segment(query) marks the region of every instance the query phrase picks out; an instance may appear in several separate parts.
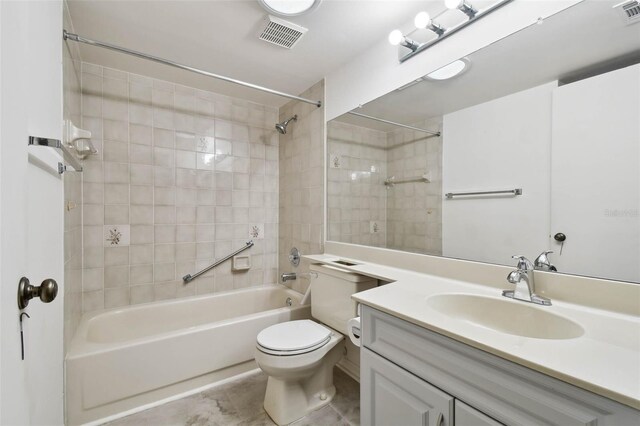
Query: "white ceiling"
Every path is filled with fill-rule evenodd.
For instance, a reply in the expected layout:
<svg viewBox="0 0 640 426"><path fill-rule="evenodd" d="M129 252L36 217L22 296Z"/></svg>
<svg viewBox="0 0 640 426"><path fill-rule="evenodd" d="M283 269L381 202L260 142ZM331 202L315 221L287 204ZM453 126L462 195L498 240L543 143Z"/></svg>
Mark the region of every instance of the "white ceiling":
<svg viewBox="0 0 640 426"><path fill-rule="evenodd" d="M587 0L546 19L542 25L535 24L497 42L468 56L471 64L469 70L457 77L444 81L433 81L425 80L401 91L392 92L364 105L357 112L405 124L417 123L431 117L436 117L545 83L592 71L604 71L613 66L624 66L640 61L640 22L627 26L612 7L621 0ZM383 131L392 131L393 126L345 114L335 120Z"/></svg>
<svg viewBox="0 0 640 426"><path fill-rule="evenodd" d="M138 1L68 0L69 9L74 26L73 30L80 35L164 58L226 76L294 94L299 94L368 47L385 38L391 30L409 21L419 10L427 10L434 15L444 10L444 0L324 0L317 9L307 15L286 19L310 30L291 51L257 39L263 19L268 15L255 0L214 1L172 0ZM150 76L275 106L282 106L287 99L245 88L104 49L81 45L81 60Z"/></svg>

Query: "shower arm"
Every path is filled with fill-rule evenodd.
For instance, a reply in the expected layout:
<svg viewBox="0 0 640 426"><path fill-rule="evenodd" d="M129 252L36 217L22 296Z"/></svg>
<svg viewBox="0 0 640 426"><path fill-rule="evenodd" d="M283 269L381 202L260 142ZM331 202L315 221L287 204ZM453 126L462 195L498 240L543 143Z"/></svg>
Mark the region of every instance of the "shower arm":
<svg viewBox="0 0 640 426"><path fill-rule="evenodd" d="M140 58L149 60L166 65L192 72L224 81L268 93L321 107L322 102L301 97L239 80L216 74L196 68L158 57L139 52L111 44L83 37L77 34L70 33L63 29L63 39L77 42L108 49Z"/></svg>

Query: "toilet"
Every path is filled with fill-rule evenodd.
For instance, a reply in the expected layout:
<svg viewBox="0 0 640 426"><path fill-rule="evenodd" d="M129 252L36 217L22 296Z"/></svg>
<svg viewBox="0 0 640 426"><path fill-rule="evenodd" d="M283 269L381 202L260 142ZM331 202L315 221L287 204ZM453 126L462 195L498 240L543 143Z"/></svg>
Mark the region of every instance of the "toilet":
<svg viewBox="0 0 640 426"><path fill-rule="evenodd" d="M310 269L318 275L311 281L311 307L313 320L299 320L276 324L263 330L258 334L255 355L255 359L259 367L269 376L264 402L264 408L274 422L280 425L288 424L330 403L336 392L333 383L333 368L344 355L344 344L348 320L356 316L356 303L351 300L351 295L377 286L377 280L335 267L328 265L311 265Z"/></svg>

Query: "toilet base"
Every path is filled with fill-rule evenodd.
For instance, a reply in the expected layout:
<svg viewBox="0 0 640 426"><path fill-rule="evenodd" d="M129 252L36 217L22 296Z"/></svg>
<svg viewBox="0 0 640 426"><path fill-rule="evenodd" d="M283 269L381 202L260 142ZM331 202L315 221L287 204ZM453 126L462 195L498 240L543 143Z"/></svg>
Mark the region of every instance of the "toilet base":
<svg viewBox="0 0 640 426"><path fill-rule="evenodd" d="M286 382L270 377L268 381L264 404L264 409L272 420L279 425L287 425L302 418L310 413L323 407L330 403L334 397L336 392L335 386L331 385L311 395L307 396L304 386L298 382Z"/></svg>
<svg viewBox="0 0 640 426"><path fill-rule="evenodd" d="M333 368L342 356L343 346L342 335L339 340L326 354L315 368L312 374L306 375L293 379L289 376L284 380L278 377L269 376L265 395L264 408L267 413L274 422L279 425L289 424L330 403L335 395L336 391L333 381Z"/></svg>

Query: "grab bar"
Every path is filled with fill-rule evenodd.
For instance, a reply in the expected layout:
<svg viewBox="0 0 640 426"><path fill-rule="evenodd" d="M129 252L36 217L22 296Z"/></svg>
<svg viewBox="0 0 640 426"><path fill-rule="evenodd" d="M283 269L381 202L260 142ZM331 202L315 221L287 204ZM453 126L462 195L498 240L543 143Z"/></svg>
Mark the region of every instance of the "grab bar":
<svg viewBox="0 0 640 426"><path fill-rule="evenodd" d="M217 260L211 265L207 267L192 275L188 274L182 278L185 283L189 282L212 269L225 261L242 252L248 249L254 245L254 241L247 241L245 246L222 258Z"/></svg>
<svg viewBox="0 0 640 426"><path fill-rule="evenodd" d="M446 193L445 196L447 199L451 199L457 196L463 196L486 195L492 195L509 194L515 196L522 195L522 188L518 188L510 190L486 191L480 191L460 193Z"/></svg>
<svg viewBox="0 0 640 426"><path fill-rule="evenodd" d="M83 170L81 163L77 160L71 152L61 141L57 139L45 138L41 137L29 136L28 144L35 146L43 146L57 148L62 151L64 161L72 166L76 172L82 172ZM66 165L62 164L59 164L58 173L61 174L66 170Z"/></svg>

